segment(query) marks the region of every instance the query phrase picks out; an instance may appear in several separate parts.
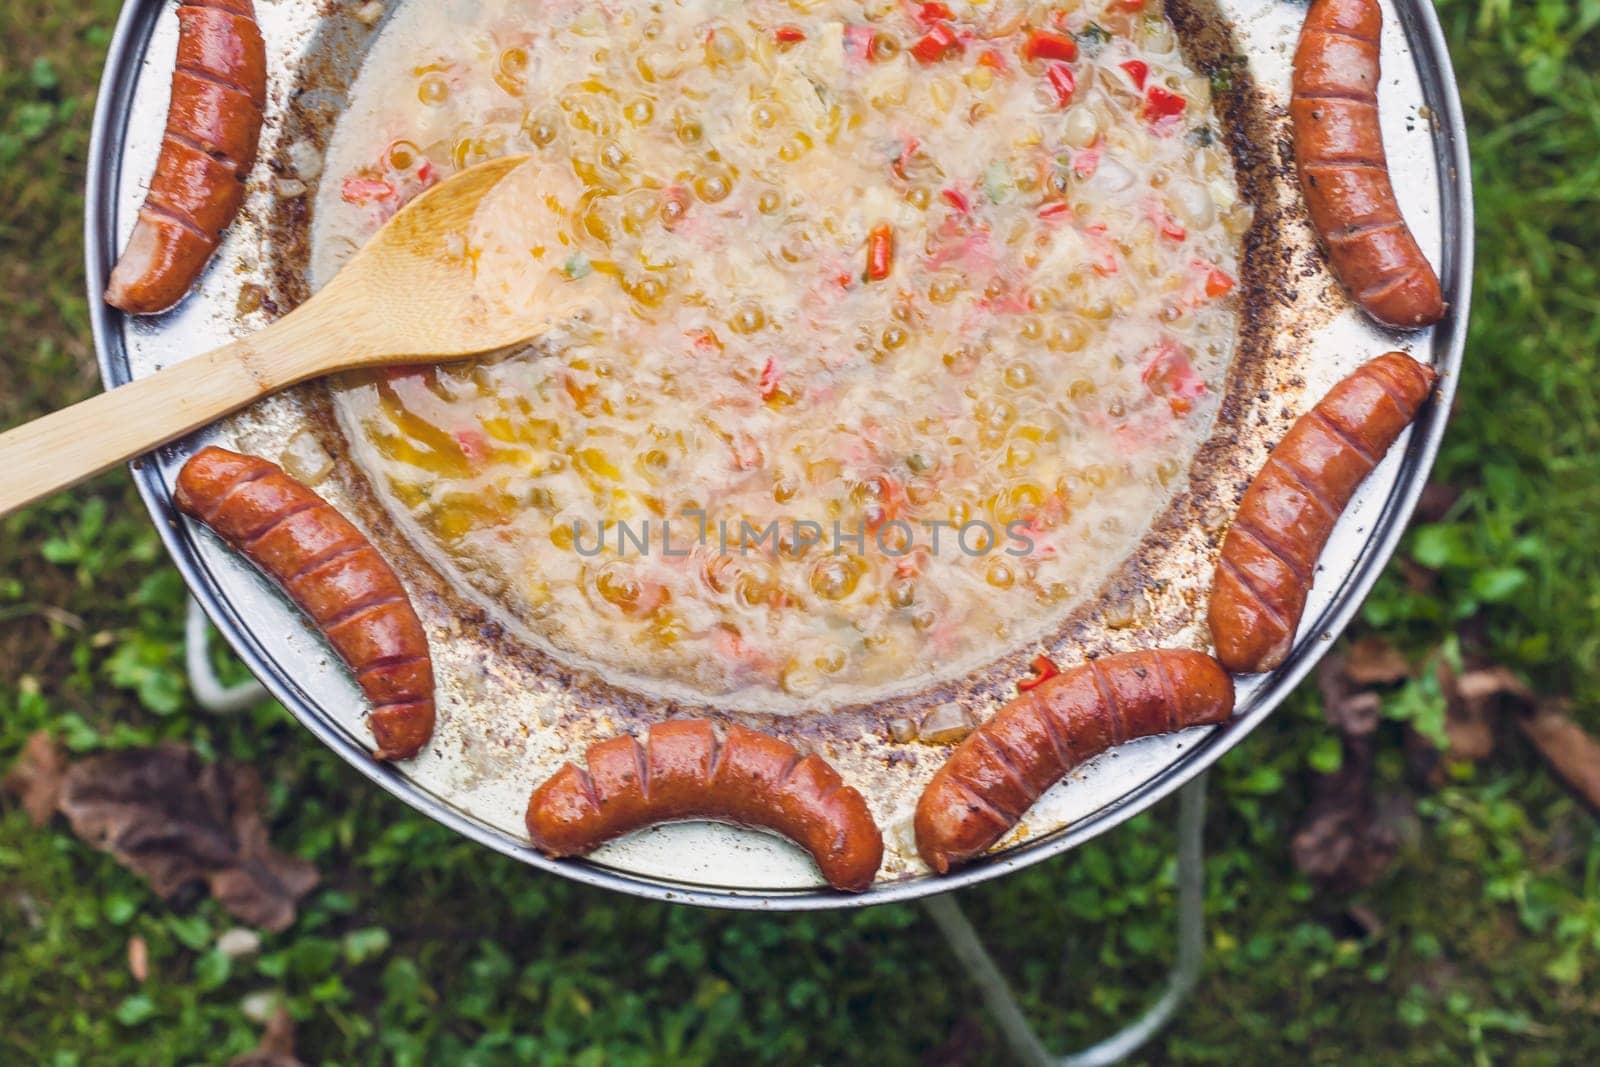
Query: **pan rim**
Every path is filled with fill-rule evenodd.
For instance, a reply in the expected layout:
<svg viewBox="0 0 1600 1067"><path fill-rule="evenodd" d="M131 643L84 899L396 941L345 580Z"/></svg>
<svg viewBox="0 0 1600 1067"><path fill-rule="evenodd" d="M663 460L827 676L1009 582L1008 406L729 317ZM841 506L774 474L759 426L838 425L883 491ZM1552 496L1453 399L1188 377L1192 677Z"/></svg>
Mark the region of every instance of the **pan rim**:
<svg viewBox="0 0 1600 1067"><path fill-rule="evenodd" d="M770 890L696 886L632 874L589 861L553 860L483 824L385 764L375 763L363 745L328 717L276 663L223 592L178 514L156 464L137 459L129 467L165 548L189 590L245 665L304 727L360 773L414 809L470 839L531 866L584 884L654 900L744 911L819 911L907 901L976 885L1070 851L1148 809L1207 770L1273 713L1304 679L1354 617L1399 545L1441 447L1463 360L1470 309L1474 256L1474 213L1466 128L1458 88L1438 15L1426 0L1393 0L1420 74L1424 99L1435 114L1433 146L1440 177L1440 211L1445 240L1440 275L1452 312L1431 343L1442 378L1435 398L1412 429L1396 482L1373 520L1357 558L1326 609L1312 623L1290 661L1253 690L1251 711L1206 735L1155 776L1086 818L943 876L929 874L878 884L860 895L841 894L824 889ZM128 382L131 373L119 314L100 298L116 253L117 189L133 94L148 43L165 5L158 0L131 0L122 9L109 47L94 114L85 197L85 259L92 331L100 373L107 389Z"/></svg>

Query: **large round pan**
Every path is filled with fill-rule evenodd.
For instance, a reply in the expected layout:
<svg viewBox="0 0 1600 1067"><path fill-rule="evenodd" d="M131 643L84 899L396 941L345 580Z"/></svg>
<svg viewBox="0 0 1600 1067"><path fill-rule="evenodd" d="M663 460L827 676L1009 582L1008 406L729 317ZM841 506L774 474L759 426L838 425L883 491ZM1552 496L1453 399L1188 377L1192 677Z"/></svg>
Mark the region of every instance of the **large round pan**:
<svg viewBox="0 0 1600 1067"><path fill-rule="evenodd" d="M1428 256L1439 265L1452 314L1433 331L1400 338L1377 331L1353 312L1321 268L1294 189L1283 114L1291 55L1305 6L1276 0L1167 0L1197 64L1236 63L1230 142L1261 210L1245 281L1252 298L1233 393L1185 494L1166 518L1167 533L1124 582L1164 575L1156 587L1182 591L1144 629L1096 638L1092 621L1044 640L1067 654L1168 640L1197 642L1214 539L1189 529L1227 502L1296 412L1364 358L1400 346L1444 372L1438 399L1360 492L1325 553L1297 651L1282 670L1241 685L1239 715L1225 727L1133 743L1090 764L1046 795L1008 845L951 877L933 878L914 861L906 823L918 787L943 755L938 748L894 759L885 727L899 707L958 697L983 713L1008 693L1029 648L966 680L945 681L892 707L856 709L846 726L790 724L866 788L889 838L890 860L878 885L859 897L823 892L802 855L777 839L701 824L666 827L608 846L587 862L551 862L526 847L519 813L537 769L547 771L595 736L648 721L653 709L592 702L580 673L502 644L500 635L447 595L423 565L407 570L439 652L444 722L432 752L413 764L392 768L369 759L359 696L313 633L262 580L176 514L169 489L182 462L206 441L220 439L260 448L327 422L327 401L315 386L264 404L243 417L133 463L135 480L187 585L243 661L317 738L403 802L492 849L581 882L657 899L741 909L821 909L907 900L993 878L1072 849L1149 807L1210 766L1271 714L1348 624L1397 545L1439 447L1459 373L1470 297L1473 227L1468 155L1461 110L1439 24L1428 0L1385 0L1383 126L1402 205ZM128 0L113 37L95 118L87 196L87 266L99 364L108 388L223 342L303 295L307 201L274 182L273 173L306 168L373 36L344 6L256 0L271 58L273 85L263 158L245 213L195 295L173 314L132 322L100 303L100 293L137 208L160 141L176 28L169 3ZM333 494L391 554L406 554L403 539L358 483L339 476L345 488ZM873 777L890 763L916 771L897 785Z"/></svg>

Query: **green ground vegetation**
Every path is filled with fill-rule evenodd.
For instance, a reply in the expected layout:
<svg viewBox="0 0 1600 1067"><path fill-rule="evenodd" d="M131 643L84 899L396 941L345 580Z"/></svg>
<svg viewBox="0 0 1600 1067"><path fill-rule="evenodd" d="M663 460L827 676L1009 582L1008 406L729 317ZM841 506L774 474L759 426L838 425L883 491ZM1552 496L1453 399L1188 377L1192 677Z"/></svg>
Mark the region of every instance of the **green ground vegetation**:
<svg viewBox="0 0 1600 1067"><path fill-rule="evenodd" d="M77 755L173 738L265 769L274 838L325 873L294 926L249 958L229 959L215 945L231 921L210 900L169 908L134 877L57 826L36 831L13 805L0 810L0 1063L211 1063L253 1047L259 1029L244 1010L264 993L286 999L307 1063L981 1063L1003 1055L970 987L917 907L798 917L731 915L651 904L577 887L472 846L405 808L328 754L274 705L226 719L197 711L180 670L183 591L125 474L118 472L0 523L0 768L42 727ZM1209 817L1208 977L1178 1023L1146 1053L1152 1063L1600 1063L1600 827L1516 737L1417 802L1389 876L1355 897L1320 892L1294 871L1288 846L1318 773L1337 767L1341 754L1308 690L1220 764ZM1430 585L1387 575L1361 623L1420 660L1457 653L1466 626L1479 653L1519 671L1541 692L1571 696L1578 719L1600 732L1600 367L1600 0L1440 0L1472 126L1478 199L1477 301L1467 372L1437 479L1461 492L1449 511L1409 534L1403 555L1437 575ZM116 3L12 0L0 12L0 427L78 399L96 388L80 265L82 188L91 104ZM1173 951L1170 804L1068 857L961 896L1054 1045L1091 1041L1144 1004ZM1389 696L1377 755L1380 788L1406 790L1400 735L1408 722L1435 733L1443 711L1437 687L1418 681ZM149 945L149 980L130 977L125 946L136 935Z"/></svg>

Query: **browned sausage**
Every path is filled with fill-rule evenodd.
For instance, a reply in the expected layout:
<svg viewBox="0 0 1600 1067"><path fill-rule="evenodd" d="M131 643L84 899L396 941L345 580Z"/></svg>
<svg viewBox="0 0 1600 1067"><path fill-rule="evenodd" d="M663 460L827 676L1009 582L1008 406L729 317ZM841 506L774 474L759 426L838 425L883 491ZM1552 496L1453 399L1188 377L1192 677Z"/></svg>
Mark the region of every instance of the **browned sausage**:
<svg viewBox="0 0 1600 1067"><path fill-rule="evenodd" d="M1210 656L1182 649L1126 653L1093 661L1030 685L960 743L922 792L913 824L920 855L939 874L982 853L1016 825L1037 798L1079 764L1126 741L1228 720L1234 708L1233 681Z"/></svg>
<svg viewBox="0 0 1600 1067"><path fill-rule="evenodd" d="M1209 610L1210 628L1220 661L1235 673L1255 673L1278 668L1288 656L1312 585L1315 566L1335 524L1357 488L1416 415L1432 389L1438 374L1402 353L1392 352L1373 360L1336 385L1310 412L1300 418L1276 447L1250 485L1222 545Z"/></svg>
<svg viewBox="0 0 1600 1067"><path fill-rule="evenodd" d="M883 857L882 835L859 791L844 784L834 769L817 755L804 756L783 740L739 726L731 726L721 742L707 720L675 720L653 725L644 746L627 734L595 744L586 752L587 771L569 762L533 791L525 817L532 845L553 857L584 855L605 842L650 825L673 821L712 820L770 830L789 838L812 855L828 883L841 891L862 891L872 883Z"/></svg>
<svg viewBox="0 0 1600 1067"><path fill-rule="evenodd" d="M1437 322L1446 311L1438 278L1402 218L1392 186L1379 123L1377 99L1382 12L1377 0L1313 0L1295 54L1291 114L1296 160L1311 220L1327 247L1334 271L1369 315L1395 328L1417 328Z"/></svg>
<svg viewBox="0 0 1600 1067"><path fill-rule="evenodd" d="M435 721L434 680L426 636L406 592L390 566L354 525L316 494L267 461L210 446L188 460L178 477L175 498L178 508L202 522L284 588L325 635L374 706L368 720L376 741L375 758L400 761L415 756L431 737Z"/></svg>
<svg viewBox="0 0 1600 1067"><path fill-rule="evenodd" d="M265 50L251 0L189 0L178 7L180 30L166 129L154 175L128 244L112 273L105 297L110 304L133 314L152 314L168 309L182 299L213 254L244 199L244 181L255 161L266 96Z"/></svg>

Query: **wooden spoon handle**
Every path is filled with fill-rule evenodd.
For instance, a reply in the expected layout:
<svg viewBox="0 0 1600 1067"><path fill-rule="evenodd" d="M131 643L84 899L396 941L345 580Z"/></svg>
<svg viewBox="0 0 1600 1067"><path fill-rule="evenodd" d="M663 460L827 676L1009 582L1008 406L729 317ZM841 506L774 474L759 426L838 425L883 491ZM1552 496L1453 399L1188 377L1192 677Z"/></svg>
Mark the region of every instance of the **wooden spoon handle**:
<svg viewBox="0 0 1600 1067"><path fill-rule="evenodd" d="M0 435L0 517L186 434L244 406L288 383L268 381L252 371L240 355L249 349L241 342L184 361Z"/></svg>

